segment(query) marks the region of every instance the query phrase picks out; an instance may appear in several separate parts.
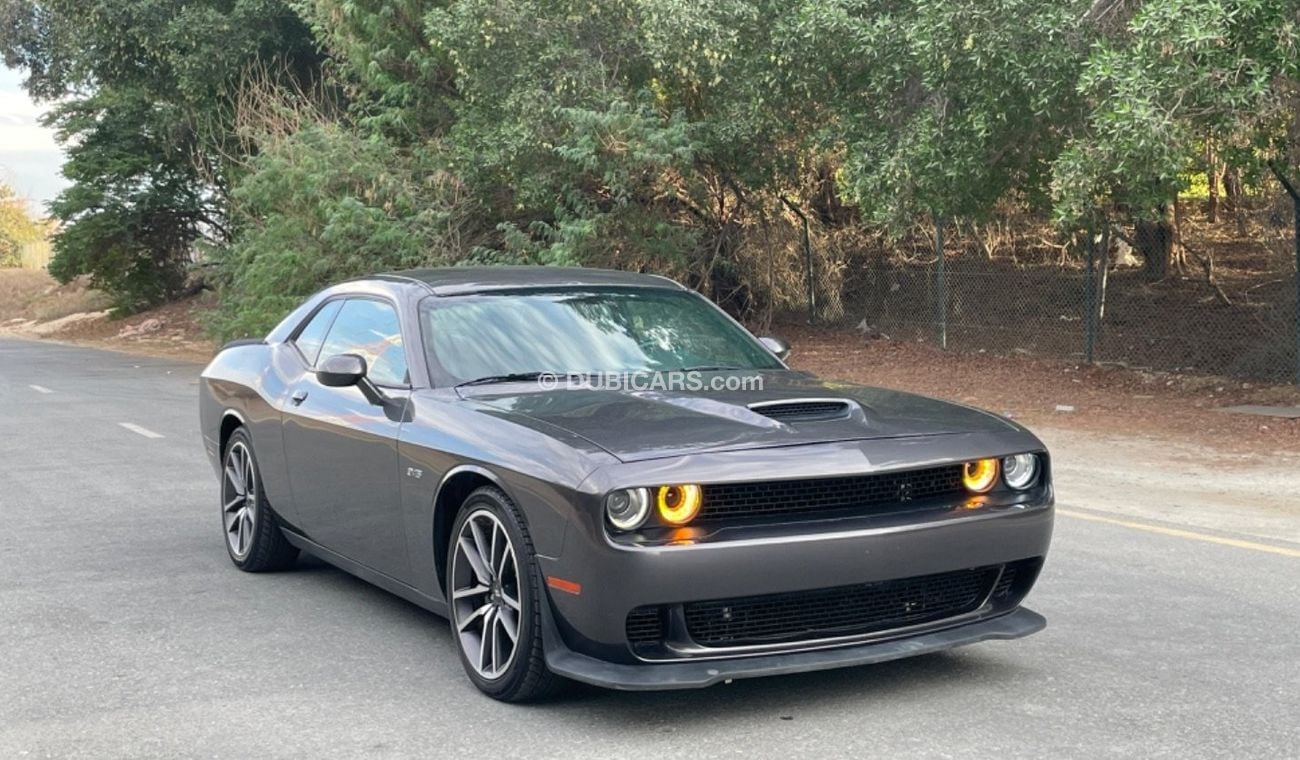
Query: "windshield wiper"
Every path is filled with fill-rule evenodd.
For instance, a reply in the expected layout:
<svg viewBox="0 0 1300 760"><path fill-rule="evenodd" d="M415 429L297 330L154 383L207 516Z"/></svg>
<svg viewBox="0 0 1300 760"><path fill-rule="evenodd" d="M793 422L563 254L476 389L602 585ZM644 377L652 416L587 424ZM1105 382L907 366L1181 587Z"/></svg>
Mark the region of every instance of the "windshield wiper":
<svg viewBox="0 0 1300 760"><path fill-rule="evenodd" d="M482 377L460 383L454 387L458 388L468 386L515 382L522 382L535 381L544 376L555 377L567 376L567 373L537 372L525 372L496 375Z"/></svg>

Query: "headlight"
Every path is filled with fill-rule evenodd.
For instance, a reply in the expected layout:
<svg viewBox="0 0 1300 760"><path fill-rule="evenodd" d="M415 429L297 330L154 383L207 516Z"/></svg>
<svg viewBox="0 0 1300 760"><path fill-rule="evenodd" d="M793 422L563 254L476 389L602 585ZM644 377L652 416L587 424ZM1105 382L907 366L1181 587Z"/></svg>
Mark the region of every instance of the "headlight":
<svg viewBox="0 0 1300 760"><path fill-rule="evenodd" d="M645 521L649 514L650 498L648 490L644 488L618 490L609 494L606 498L605 505L607 516L612 526L619 530L630 531L640 527Z"/></svg>
<svg viewBox="0 0 1300 760"><path fill-rule="evenodd" d="M1002 460L1002 467L1004 480L1009 487L1016 490L1024 490L1034 485L1037 479L1039 470L1039 457L1034 454L1021 454L1007 457Z"/></svg>
<svg viewBox="0 0 1300 760"><path fill-rule="evenodd" d="M696 517L702 504L702 489L697 485L675 485L660 487L657 492L656 502L660 517L665 523L675 526L684 526Z"/></svg>
<svg viewBox="0 0 1300 760"><path fill-rule="evenodd" d="M974 493L985 493L992 489L998 477L998 459L982 459L965 463L963 470L963 483L968 490Z"/></svg>

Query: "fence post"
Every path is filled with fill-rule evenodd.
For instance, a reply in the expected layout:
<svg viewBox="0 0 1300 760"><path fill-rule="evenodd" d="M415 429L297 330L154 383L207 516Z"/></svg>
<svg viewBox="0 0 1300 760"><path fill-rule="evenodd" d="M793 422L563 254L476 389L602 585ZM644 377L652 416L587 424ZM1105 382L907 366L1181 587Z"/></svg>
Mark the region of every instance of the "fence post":
<svg viewBox="0 0 1300 760"><path fill-rule="evenodd" d="M1097 308L1096 299L1096 276L1095 272L1096 260L1095 250L1096 244L1091 223L1086 229L1086 255L1085 308L1084 322L1085 328L1085 355L1086 363L1093 364L1095 359L1096 327Z"/></svg>
<svg viewBox="0 0 1300 760"><path fill-rule="evenodd" d="M810 241L807 218L801 214L803 229L803 245L805 253L807 274L808 314L808 321L811 325L816 322L815 264Z"/></svg>
<svg viewBox="0 0 1300 760"><path fill-rule="evenodd" d="M1295 284L1297 297L1294 320L1296 349L1295 366L1295 383L1300 386L1300 191L1292 183L1281 165L1277 163L1270 163L1270 168L1293 201L1294 235L1294 243L1296 259L1296 277Z"/></svg>
<svg viewBox="0 0 1300 760"><path fill-rule="evenodd" d="M936 321L940 348L946 350L947 346L947 289L945 265L944 236L944 219L940 216L935 216L936 232L937 278L936 290L937 294Z"/></svg>
<svg viewBox="0 0 1300 760"><path fill-rule="evenodd" d="M1296 348L1295 367L1296 374L1295 383L1300 386L1300 196L1291 191L1293 203L1294 229L1294 241L1296 264L1295 284L1296 288L1295 327Z"/></svg>

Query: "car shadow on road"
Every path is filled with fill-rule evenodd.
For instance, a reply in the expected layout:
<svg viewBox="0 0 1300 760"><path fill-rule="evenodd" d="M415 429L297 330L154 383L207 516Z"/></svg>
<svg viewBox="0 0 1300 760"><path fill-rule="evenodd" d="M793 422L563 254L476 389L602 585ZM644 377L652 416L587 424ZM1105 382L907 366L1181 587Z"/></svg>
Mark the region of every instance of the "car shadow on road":
<svg viewBox="0 0 1300 760"><path fill-rule="evenodd" d="M484 698L485 706L542 711L555 717L583 722L593 732L664 732L729 719L797 720L801 713L850 705L855 709L870 709L874 703L915 700L956 683L979 684L980 690L1037 680L1037 672L996 648L1010 645L994 641L985 647L974 647L876 664L809 673L740 680L703 689L650 692L621 692L576 683L549 702L524 706L496 704ZM369 624L406 627L433 646L421 655L438 660L431 667L441 676L462 678L446 620L314 558L304 556L294 574L316 575L324 585L348 596L352 603L364 606Z"/></svg>

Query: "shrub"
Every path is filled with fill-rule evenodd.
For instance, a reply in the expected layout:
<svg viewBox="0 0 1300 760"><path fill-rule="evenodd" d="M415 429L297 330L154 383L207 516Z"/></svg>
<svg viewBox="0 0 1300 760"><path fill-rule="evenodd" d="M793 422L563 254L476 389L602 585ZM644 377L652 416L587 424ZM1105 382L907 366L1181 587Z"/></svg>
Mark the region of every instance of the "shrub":
<svg viewBox="0 0 1300 760"><path fill-rule="evenodd" d="M271 141L250 164L251 171L232 191L236 238L228 249L213 254L219 303L211 325L220 338L262 335L306 296L330 283L380 271L448 264L465 259L479 239L460 183L437 162L437 150L402 149L380 137L364 137L336 123L317 123L304 126L292 134Z"/></svg>

